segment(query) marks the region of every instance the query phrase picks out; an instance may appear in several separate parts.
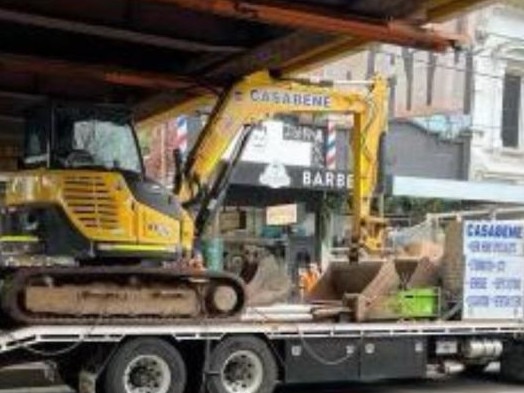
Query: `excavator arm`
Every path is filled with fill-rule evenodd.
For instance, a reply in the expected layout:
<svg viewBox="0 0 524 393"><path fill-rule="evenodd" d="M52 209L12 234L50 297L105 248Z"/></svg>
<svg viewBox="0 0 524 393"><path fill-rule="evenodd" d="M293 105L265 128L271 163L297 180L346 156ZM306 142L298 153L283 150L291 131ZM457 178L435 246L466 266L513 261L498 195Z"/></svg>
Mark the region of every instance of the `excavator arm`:
<svg viewBox="0 0 524 393"><path fill-rule="evenodd" d="M380 76L364 84L365 89L335 89L332 84L324 83L317 84L302 80L277 78L264 71L248 76L224 91L215 101L215 105L205 126L187 157L183 166L175 190L181 201L187 205L197 204L196 222L197 234L200 227L205 221L203 212L219 204L218 195L228 181L229 168L221 167L222 156L238 134L242 134L233 159L233 165L248 137L250 129L259 122L279 114L305 113L353 115L353 122L351 143L353 172L354 180L351 200L352 210L352 260L358 260L358 251L364 249L374 253L383 247L382 241L384 224L383 220L372 215L372 199L377 183L379 160L380 140L386 129L386 81ZM199 102L213 102L212 97L207 99Z"/></svg>

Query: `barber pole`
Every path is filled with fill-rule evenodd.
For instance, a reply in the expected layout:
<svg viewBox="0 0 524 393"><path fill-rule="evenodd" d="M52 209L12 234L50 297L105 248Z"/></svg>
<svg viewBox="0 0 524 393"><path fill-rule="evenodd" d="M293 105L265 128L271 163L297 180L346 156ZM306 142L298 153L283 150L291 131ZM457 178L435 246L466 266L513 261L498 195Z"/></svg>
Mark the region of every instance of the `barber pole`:
<svg viewBox="0 0 524 393"><path fill-rule="evenodd" d="M160 178L165 185L171 185L174 173L173 150L179 149L183 156L186 154L188 146L188 131L187 122L188 124L187 116L178 116L180 117L173 118L162 124L162 125L166 131L164 142L162 149L162 154L164 167L161 173Z"/></svg>
<svg viewBox="0 0 524 393"><path fill-rule="evenodd" d="M327 169L334 170L336 169L336 133L335 124L333 120L328 120L327 128L326 151L326 165Z"/></svg>
<svg viewBox="0 0 524 393"><path fill-rule="evenodd" d="M187 125L188 121L187 116L179 116L179 117L172 119L168 122L168 133L173 139L169 146L173 149L179 149L183 155L187 152L188 144L188 127Z"/></svg>

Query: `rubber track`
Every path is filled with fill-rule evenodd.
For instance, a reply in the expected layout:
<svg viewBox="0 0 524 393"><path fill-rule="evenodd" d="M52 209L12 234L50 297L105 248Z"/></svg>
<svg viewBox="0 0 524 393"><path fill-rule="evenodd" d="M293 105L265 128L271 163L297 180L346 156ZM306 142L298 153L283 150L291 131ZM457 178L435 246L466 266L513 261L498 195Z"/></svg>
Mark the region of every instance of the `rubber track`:
<svg viewBox="0 0 524 393"><path fill-rule="evenodd" d="M201 324L218 320L223 321L238 321L246 302L246 293L243 281L236 276L221 272L195 272L165 268L117 267L83 267L79 268L63 267L48 267L36 268L21 268L10 277L7 288L2 292L2 311L17 325L117 325L135 323L145 325L187 324ZM163 317L141 316L119 317L104 315L72 317L68 316L44 315L35 315L23 309L20 303L27 282L39 276L63 277L70 276L75 281L82 281L81 276L86 278L97 277L115 277L122 278L126 276L150 277L155 276L162 280L179 280L186 285L195 279L208 279L207 288L216 284L225 284L231 286L237 294L238 302L233 311L227 314L214 314L203 307L204 313L196 317ZM203 298L201 304L205 304Z"/></svg>

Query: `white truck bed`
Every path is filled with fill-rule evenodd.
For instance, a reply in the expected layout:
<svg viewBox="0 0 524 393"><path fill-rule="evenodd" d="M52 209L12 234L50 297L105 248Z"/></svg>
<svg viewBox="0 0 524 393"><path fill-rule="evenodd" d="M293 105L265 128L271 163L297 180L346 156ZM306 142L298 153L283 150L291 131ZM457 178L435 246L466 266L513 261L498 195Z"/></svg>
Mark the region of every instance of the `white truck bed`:
<svg viewBox="0 0 524 393"><path fill-rule="evenodd" d="M222 323L203 321L199 324L150 326L146 325L128 326L38 326L23 328L11 331L4 331L0 333L0 354L22 347L29 347L39 343L108 342L117 342L128 336L172 336L179 340L198 340L205 339L216 340L227 334L263 334L272 339L281 339L297 337L354 337L429 336L505 335L524 334L524 322L495 321L487 322L476 321L472 322L461 321L443 322L438 321L416 322L356 323L272 322L252 322Z"/></svg>

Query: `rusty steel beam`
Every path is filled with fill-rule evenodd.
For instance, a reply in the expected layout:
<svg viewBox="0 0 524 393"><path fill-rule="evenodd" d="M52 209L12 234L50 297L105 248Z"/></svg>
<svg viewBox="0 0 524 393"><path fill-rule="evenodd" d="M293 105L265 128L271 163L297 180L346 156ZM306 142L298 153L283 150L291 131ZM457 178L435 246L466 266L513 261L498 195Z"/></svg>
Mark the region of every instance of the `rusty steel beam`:
<svg viewBox="0 0 524 393"><path fill-rule="evenodd" d="M78 63L35 56L22 55L6 53L0 53L0 67L3 67L21 72L25 72L43 75L48 75L64 77L81 78L91 80L95 80L111 84L142 88L154 90L176 90L196 86L196 91L208 92L203 88L198 88L198 83L191 79L170 74L140 71L115 67L106 65L99 65Z"/></svg>
<svg viewBox="0 0 524 393"><path fill-rule="evenodd" d="M339 58L363 49L370 42L364 39L346 37L342 37L341 39L335 40L330 44L316 50L307 52L305 54L283 64L281 69L284 74L290 74L298 72L306 72L323 64L326 60L335 61ZM431 1L415 15L409 15L410 20L415 18L420 22L441 22L457 15L463 12L471 12L478 8L495 2L497 0L452 0L442 1L439 0L435 1ZM470 39L462 35L455 35L451 33L446 33L449 37L454 38L465 45L469 44Z"/></svg>
<svg viewBox="0 0 524 393"><path fill-rule="evenodd" d="M455 37L451 38L398 21L389 22L373 21L365 21L350 15L326 11L326 7L318 7L293 4L289 2L271 3L258 3L241 0L147 0L168 3L202 12L212 13L225 16L251 20L301 29L311 30L325 33L348 35L365 39L435 51L443 51L455 44Z"/></svg>
<svg viewBox="0 0 524 393"><path fill-rule="evenodd" d="M82 22L55 18L22 12L4 9L0 9L0 20L12 23L16 23L33 26L76 33L106 38L169 49L193 52L228 53L236 53L246 49L238 46L226 46L214 45L182 39L150 34L124 29L101 25L90 24Z"/></svg>
<svg viewBox="0 0 524 393"><path fill-rule="evenodd" d="M323 64L326 60L335 61L340 58L354 52L363 50L370 41L360 38L342 37L341 39L335 40L330 44L313 51L306 52L305 54L283 64L281 69L284 74L290 74L298 72L306 72ZM496 0L434 0L429 2L415 14L409 15L409 20L416 20L420 23L435 22L441 22L458 15L463 12L470 12L480 7L496 2ZM447 33L448 36L466 45L469 43L470 39L464 36Z"/></svg>

